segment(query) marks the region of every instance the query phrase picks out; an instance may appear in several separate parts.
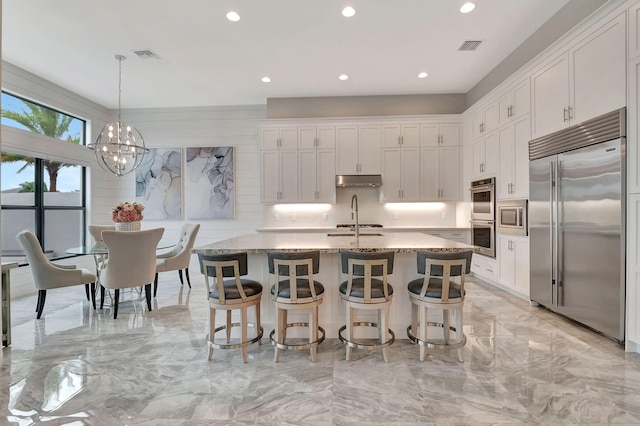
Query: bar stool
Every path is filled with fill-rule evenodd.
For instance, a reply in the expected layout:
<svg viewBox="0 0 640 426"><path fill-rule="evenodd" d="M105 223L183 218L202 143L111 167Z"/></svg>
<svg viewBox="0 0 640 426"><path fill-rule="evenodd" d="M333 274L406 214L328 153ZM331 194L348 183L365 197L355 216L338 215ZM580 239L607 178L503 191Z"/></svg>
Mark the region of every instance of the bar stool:
<svg viewBox="0 0 640 426"><path fill-rule="evenodd" d="M352 348L375 350L382 347L384 361L388 362L388 348L395 340L395 333L388 327L390 306L393 294L393 288L387 281L387 276L393 273L394 252L363 252L341 251L341 269L343 274L348 274L348 279L340 284L339 288L340 296L346 304L346 325L339 328L339 340L346 345L346 361L351 360ZM378 328L380 343L370 344L355 340L353 330L355 326L366 326ZM354 309L378 310L378 323L366 322L354 322L353 313Z"/></svg>
<svg viewBox="0 0 640 426"><path fill-rule="evenodd" d="M464 251L453 253L425 252L417 252L417 270L419 274L425 274L424 278L415 279L408 284L409 297L412 304L412 323L407 329L407 336L412 342L420 344L420 361L424 361L426 348L435 349L457 349L459 361L463 363L462 354L462 348L466 342L466 337L463 332L463 307L465 296L464 281L466 276L470 271L472 251ZM429 322L427 318L427 311L430 307L442 310L443 319L442 323ZM427 333L428 327L439 327L443 329L443 341L429 340ZM450 326L450 311L455 311L455 327ZM449 337L451 331L455 331L455 342L451 343ZM455 282L451 277L459 277L459 282ZM416 337L414 332L421 337Z"/></svg>
<svg viewBox="0 0 640 426"><path fill-rule="evenodd" d="M263 332L260 320L260 304L262 293L262 284L256 281L239 277L247 275L247 253L235 253L233 254L220 254L212 255L198 254L201 271L204 275L210 304L208 345L209 347L208 360L212 359L214 349L242 349L243 362L247 363L247 346L256 342L260 344ZM216 310L226 310L226 324L215 328L215 318ZM231 344L231 328L240 326L241 334L240 342ZM255 306L256 323L248 323L247 311L250 306ZM226 343L215 343L215 333L226 330ZM231 318L232 310L240 309L240 322L232 323ZM248 339L248 326L254 326L257 330L254 338ZM215 278L215 285L210 286L209 277Z"/></svg>
<svg viewBox="0 0 640 426"><path fill-rule="evenodd" d="M290 349L299 350L309 349L312 362L316 362L318 345L325 340L325 330L318 325L318 306L323 302L324 286L312 277L319 272L320 251L292 252L267 251L269 273L274 276L275 282L271 289L271 295L276 308L276 327L270 334L271 343L275 347L274 362L278 362L281 349L286 350ZM309 337L307 342L298 344L286 343L287 329L293 327L309 327ZM289 310L308 310L309 319L307 323L301 322L287 323L287 315ZM282 281L281 277L289 277Z"/></svg>

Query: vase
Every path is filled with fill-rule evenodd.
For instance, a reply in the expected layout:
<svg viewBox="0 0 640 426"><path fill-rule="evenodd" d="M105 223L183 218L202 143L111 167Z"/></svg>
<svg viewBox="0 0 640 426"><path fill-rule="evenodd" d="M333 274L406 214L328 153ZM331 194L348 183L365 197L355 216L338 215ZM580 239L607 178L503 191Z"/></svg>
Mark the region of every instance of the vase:
<svg viewBox="0 0 640 426"><path fill-rule="evenodd" d="M141 228L141 222L139 221L133 221L131 222L117 222L115 225L116 230L119 231L139 231Z"/></svg>

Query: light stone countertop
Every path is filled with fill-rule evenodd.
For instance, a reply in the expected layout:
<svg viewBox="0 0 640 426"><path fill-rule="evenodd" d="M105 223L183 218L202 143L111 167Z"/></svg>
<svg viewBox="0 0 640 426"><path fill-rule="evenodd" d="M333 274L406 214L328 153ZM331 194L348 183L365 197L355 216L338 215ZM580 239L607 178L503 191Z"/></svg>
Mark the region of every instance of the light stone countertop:
<svg viewBox="0 0 640 426"><path fill-rule="evenodd" d="M441 226L385 226L381 228L360 228L366 232L379 232L383 233L396 232L446 232L469 231L471 227ZM336 232L336 230L346 230L349 228L337 228L336 226L330 227L317 227L309 226L307 227L280 227L260 228L255 231L260 232L270 232L279 233L294 232L325 233Z"/></svg>
<svg viewBox="0 0 640 426"><path fill-rule="evenodd" d="M373 229L360 232L360 236L357 240L354 234L347 236L329 236L325 233L260 233L243 235L207 245L193 248L191 252L202 254L218 254L238 252L259 253L264 253L269 250L288 250L293 251L318 250L323 253L337 253L341 250L382 251L393 251L397 253L412 253L422 251L456 252L470 249L476 251L477 247L421 233L399 232L385 232L380 235L370 235L377 233ZM347 231L332 228L330 233L341 234L351 234Z"/></svg>

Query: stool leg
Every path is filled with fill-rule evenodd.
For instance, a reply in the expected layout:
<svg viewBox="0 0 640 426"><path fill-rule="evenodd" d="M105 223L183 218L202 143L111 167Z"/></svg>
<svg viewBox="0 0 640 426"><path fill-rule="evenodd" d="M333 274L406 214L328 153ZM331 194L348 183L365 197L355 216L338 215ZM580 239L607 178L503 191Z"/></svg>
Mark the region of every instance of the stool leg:
<svg viewBox="0 0 640 426"><path fill-rule="evenodd" d="M318 305L312 307L309 313L309 328L310 334L309 336L310 342L315 342L318 338ZM310 348L311 361L315 363L317 359L317 345L312 345Z"/></svg>
<svg viewBox="0 0 640 426"><path fill-rule="evenodd" d="M259 335L261 326L261 316L260 318L261 307L260 309L261 304L259 301L255 306L256 321L255 326L256 330L256 334ZM259 340L258 341L258 345L262 345L262 339L261 339Z"/></svg>
<svg viewBox="0 0 640 426"><path fill-rule="evenodd" d="M216 310L212 308L210 308L209 317L209 340L212 344L213 343L215 338L215 314ZM213 346L209 346L208 359L209 360L211 360L213 355L214 350Z"/></svg>
<svg viewBox="0 0 640 426"><path fill-rule="evenodd" d="M243 306L241 309L241 341L244 343L248 341L247 330L248 326L247 321L247 307ZM243 344L242 349L242 354L243 362L247 364L248 358L247 349L247 345Z"/></svg>
<svg viewBox="0 0 640 426"><path fill-rule="evenodd" d="M460 343L463 339L463 306L460 306L460 308L456 310L455 314L456 318L456 343ZM459 361L463 363L462 352L462 347L457 349L458 357Z"/></svg>
<svg viewBox="0 0 640 426"><path fill-rule="evenodd" d="M443 331L444 345L449 344L450 328L450 323L449 310L447 309L443 309Z"/></svg>
<svg viewBox="0 0 640 426"><path fill-rule="evenodd" d="M346 341L352 341L353 331L353 324L352 320L353 310L350 306L347 306L346 313L346 321L347 325L346 330ZM346 348L346 361L350 361L352 353L352 348L347 345Z"/></svg>
<svg viewBox="0 0 640 426"><path fill-rule="evenodd" d="M381 343L387 342L389 337L388 331L389 325L389 307L387 304L380 313L381 321L380 319L381 335ZM388 361L388 346L384 346L382 349L384 361L387 363Z"/></svg>
<svg viewBox="0 0 640 426"><path fill-rule="evenodd" d="M288 311L285 309L284 308L282 314L283 318L283 322L282 337L282 342L283 344L286 339L287 333L288 315Z"/></svg>
<svg viewBox="0 0 640 426"><path fill-rule="evenodd" d="M411 329L413 336L419 338L418 321L418 305L414 303L411 303L411 316L412 320L411 325Z"/></svg>
<svg viewBox="0 0 640 426"><path fill-rule="evenodd" d="M428 323L427 316L427 307L420 307L420 318L419 322L420 326L419 331L419 339L425 342L427 341L427 327L428 329L427 321ZM424 361L426 353L426 346L420 344L420 361Z"/></svg>
<svg viewBox="0 0 640 426"><path fill-rule="evenodd" d="M226 330L226 335L227 343L229 343L231 338L232 323L231 319L232 315L232 310L227 310L226 313L226 327L225 332Z"/></svg>
<svg viewBox="0 0 640 426"><path fill-rule="evenodd" d="M276 316L275 335L274 335L276 343L282 343L285 341L282 337L284 332L283 321L283 309L276 307ZM280 349L276 346L274 346L274 362L278 363L280 354Z"/></svg>

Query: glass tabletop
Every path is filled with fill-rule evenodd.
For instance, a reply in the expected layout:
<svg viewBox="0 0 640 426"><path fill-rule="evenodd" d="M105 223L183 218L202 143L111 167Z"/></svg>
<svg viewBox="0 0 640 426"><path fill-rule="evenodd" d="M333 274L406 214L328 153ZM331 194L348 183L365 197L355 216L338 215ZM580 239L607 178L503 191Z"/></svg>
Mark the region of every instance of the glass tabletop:
<svg viewBox="0 0 640 426"><path fill-rule="evenodd" d="M82 246L70 248L65 251L69 254L82 255L104 255L108 254L107 246L103 243L99 243L89 246ZM156 249L156 250L160 250L170 248L176 245L169 243L163 243L161 240Z"/></svg>

